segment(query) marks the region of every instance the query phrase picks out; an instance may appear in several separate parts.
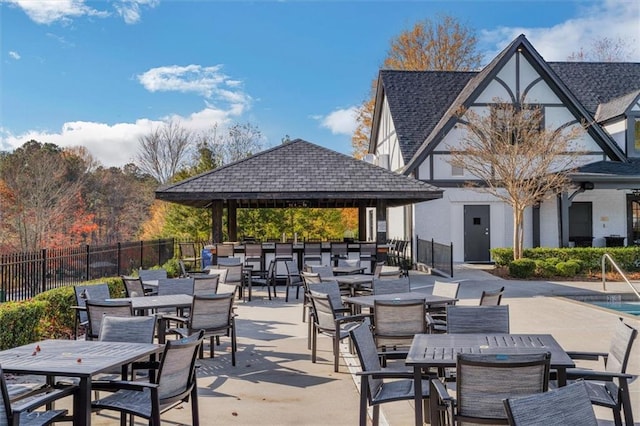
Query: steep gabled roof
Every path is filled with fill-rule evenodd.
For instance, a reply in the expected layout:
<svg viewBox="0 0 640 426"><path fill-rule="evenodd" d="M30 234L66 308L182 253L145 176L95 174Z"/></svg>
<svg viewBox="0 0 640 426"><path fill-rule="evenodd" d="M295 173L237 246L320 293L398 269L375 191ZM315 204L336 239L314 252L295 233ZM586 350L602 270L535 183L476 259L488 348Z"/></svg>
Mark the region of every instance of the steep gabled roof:
<svg viewBox="0 0 640 426"><path fill-rule="evenodd" d="M438 116L438 123L434 126L428 126L431 130L428 136L422 141L406 142L400 147L420 145L411 158L406 164L404 173L408 174L414 171L435 148L447 132L454 126L457 121L456 113L462 108L468 108L471 104L487 86L491 80L518 50L523 54L573 113L578 117L588 122L592 122L595 108L591 111L584 107L573 93L549 65L544 60L528 41L524 35L520 35L491 61L483 70L474 74L469 72L467 84L456 93L439 92L433 96L443 96L448 100L453 99L443 114ZM606 132L599 126L589 126L587 130L601 147L606 154L615 160L626 161L624 154ZM576 63L558 63L557 68L567 77L565 64L578 64ZM412 103L411 97L398 94L396 98L407 103ZM399 117L394 114L394 125ZM575 85L576 90L584 85ZM396 111L402 111L401 107L396 107ZM588 99L585 93L582 99ZM584 67L585 71L590 68Z"/></svg>
<svg viewBox="0 0 640 426"><path fill-rule="evenodd" d="M420 145L428 136L460 92L477 72L414 71L381 70L379 74L379 91L385 94L394 120L394 124L400 148L405 164L414 156ZM376 140L376 136L372 134L372 140ZM372 130L378 131L375 125Z"/></svg>
<svg viewBox="0 0 640 426"><path fill-rule="evenodd" d="M404 205L442 197L442 191L424 182L385 169L297 138L291 142L279 145L247 158L156 190L157 199L198 207L206 207L214 201L236 200L238 207L342 207L375 206L378 201L384 201L390 206Z"/></svg>
<svg viewBox="0 0 640 426"><path fill-rule="evenodd" d="M548 64L579 101L590 113L595 114L598 105L607 103L617 98L627 95L631 92L640 89L640 63L618 63L614 62L608 63L580 62L549 62Z"/></svg>

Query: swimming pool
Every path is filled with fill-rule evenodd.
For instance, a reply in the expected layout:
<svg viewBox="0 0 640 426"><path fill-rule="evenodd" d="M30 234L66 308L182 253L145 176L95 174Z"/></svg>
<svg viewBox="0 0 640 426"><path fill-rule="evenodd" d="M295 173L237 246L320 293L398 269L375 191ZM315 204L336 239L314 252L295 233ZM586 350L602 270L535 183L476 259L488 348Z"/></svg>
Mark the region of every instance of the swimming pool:
<svg viewBox="0 0 640 426"><path fill-rule="evenodd" d="M618 312L636 316L640 316L640 301L632 294L616 294L612 295L596 295L574 296L570 297L570 299Z"/></svg>

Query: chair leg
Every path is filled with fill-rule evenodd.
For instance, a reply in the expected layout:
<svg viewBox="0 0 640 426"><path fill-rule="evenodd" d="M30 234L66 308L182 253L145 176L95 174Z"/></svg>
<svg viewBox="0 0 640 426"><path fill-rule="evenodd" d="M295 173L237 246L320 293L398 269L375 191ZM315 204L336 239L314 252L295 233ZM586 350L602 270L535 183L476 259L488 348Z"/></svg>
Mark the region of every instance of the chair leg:
<svg viewBox="0 0 640 426"><path fill-rule="evenodd" d="M339 354L340 356L339 345L340 343L339 334L334 337L333 352L334 350L334 371L337 372L339 371Z"/></svg>
<svg viewBox="0 0 640 426"><path fill-rule="evenodd" d="M359 426L367 426L367 420L368 412L367 414L368 404L367 396L368 392L368 378L364 376L360 376L361 383L360 394L360 401L359 422Z"/></svg>
<svg viewBox="0 0 640 426"><path fill-rule="evenodd" d="M311 359L312 357L312 363L316 363L316 355L317 337L317 333L315 325L315 323L312 328L311 341L311 346L312 354Z"/></svg>
<svg viewBox="0 0 640 426"><path fill-rule="evenodd" d="M231 327L231 341L232 361L232 366L236 366L236 357L237 343L236 338L235 327Z"/></svg>
<svg viewBox="0 0 640 426"><path fill-rule="evenodd" d="M614 421L615 426L622 426L621 412L620 411L618 408L614 407L613 409L613 413Z"/></svg>
<svg viewBox="0 0 640 426"><path fill-rule="evenodd" d="M285 285L285 302L288 302L289 294L289 282L287 279L287 283Z"/></svg>
<svg viewBox="0 0 640 426"><path fill-rule="evenodd" d="M373 414L372 425L374 426L378 426L379 424L379 418L380 406L378 405L374 405L373 408Z"/></svg>
<svg viewBox="0 0 640 426"><path fill-rule="evenodd" d="M195 426L199 426L199 407L198 403L197 384L194 384L194 385L191 392L191 401L192 421L192 425Z"/></svg>
<svg viewBox="0 0 640 426"><path fill-rule="evenodd" d="M218 339L218 336L210 336L210 358L213 358L214 356L214 340Z"/></svg>

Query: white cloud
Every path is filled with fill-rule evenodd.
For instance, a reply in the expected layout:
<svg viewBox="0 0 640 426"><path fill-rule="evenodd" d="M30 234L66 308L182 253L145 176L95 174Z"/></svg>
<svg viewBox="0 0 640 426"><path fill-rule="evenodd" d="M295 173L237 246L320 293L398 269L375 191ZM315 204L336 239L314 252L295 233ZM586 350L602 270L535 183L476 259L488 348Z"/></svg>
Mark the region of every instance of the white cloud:
<svg viewBox="0 0 640 426"><path fill-rule="evenodd" d="M639 19L640 15L640 2L625 0L606 0L590 7L584 7L579 10L577 17L548 28L500 27L496 29L483 31L480 40L492 46L492 51L487 53L487 58L492 58L508 44L520 34L524 34L546 61L565 61L573 53L582 49L589 50L595 40L606 38L614 40L622 39L627 43L626 47L630 50L631 56L629 60L636 61L640 60L640 49L637 45L640 41ZM582 7L580 2L576 2L576 7Z"/></svg>
<svg viewBox="0 0 640 426"><path fill-rule="evenodd" d="M17 52L13 51L9 51L8 54L12 59L16 60L20 60L21 58L20 54Z"/></svg>
<svg viewBox="0 0 640 426"><path fill-rule="evenodd" d="M114 6L118 14L123 17L125 23L130 24L134 24L140 21L141 17L141 5L145 5L152 8L159 4L159 0L123 0L117 2Z"/></svg>
<svg viewBox="0 0 640 426"><path fill-rule="evenodd" d="M320 121L321 127L329 129L334 134L352 135L357 126L357 115L358 107L354 106L348 108L335 110L324 117L314 117Z"/></svg>
<svg viewBox="0 0 640 426"><path fill-rule="evenodd" d="M75 18L85 17L83 16L105 18L112 15L110 12L103 10L98 10L88 6L84 0L0 0L15 5L20 8L35 22L39 24L51 24L57 22L67 24ZM141 8L144 6L152 8L159 4L159 0L116 0L113 5L118 15L122 17L126 24L134 24L140 21L141 17Z"/></svg>
<svg viewBox="0 0 640 426"><path fill-rule="evenodd" d="M107 12L97 10L87 6L83 0L4 0L20 7L33 21L39 24L51 24L57 21L63 23L67 23L73 18L84 16L104 17L109 16Z"/></svg>
<svg viewBox="0 0 640 426"><path fill-rule="evenodd" d="M132 123L122 123L110 124L82 121L64 123L59 132L40 131L32 130L20 135L13 135L5 129L0 128L0 149L12 150L32 139L43 143L48 142L62 147L85 146L94 158L106 167L114 166L119 167L134 161L138 151L139 137L146 134L167 120L172 119L178 120L185 128L195 131L204 131L209 129L216 123L223 126L233 118L234 114L233 110L228 111L210 108L206 108L186 116L175 115L158 120L153 120L145 118L139 119Z"/></svg>
<svg viewBox="0 0 640 426"><path fill-rule="evenodd" d="M140 83L150 92L167 92L174 91L186 93L195 93L205 97L210 104L217 101L230 105L234 109L243 111L251 104L252 98L241 90L241 82L231 79L221 71L222 65L206 67L199 65L192 64L186 66L172 65L153 68L137 76Z"/></svg>

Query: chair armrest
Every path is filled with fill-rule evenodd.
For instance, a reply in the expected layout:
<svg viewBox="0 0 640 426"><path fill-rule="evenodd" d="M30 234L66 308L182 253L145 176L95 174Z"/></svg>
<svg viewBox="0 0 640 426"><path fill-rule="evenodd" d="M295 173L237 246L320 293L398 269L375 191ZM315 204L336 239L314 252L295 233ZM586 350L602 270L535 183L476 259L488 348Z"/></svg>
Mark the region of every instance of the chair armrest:
<svg viewBox="0 0 640 426"><path fill-rule="evenodd" d="M86 306L72 305L71 308L77 311L87 311Z"/></svg>
<svg viewBox="0 0 640 426"><path fill-rule="evenodd" d="M170 321L185 323L189 322L190 318L174 315L162 315L162 319L167 322Z"/></svg>
<svg viewBox="0 0 640 426"><path fill-rule="evenodd" d="M378 356L381 358L388 359L405 359L408 355L408 351L393 350L391 351L384 351L378 352Z"/></svg>
<svg viewBox="0 0 640 426"><path fill-rule="evenodd" d="M132 381L112 380L114 381L92 381L92 390L101 391L110 391L114 392L120 390L131 390L142 391L146 388L151 389L159 387L155 383Z"/></svg>
<svg viewBox="0 0 640 426"><path fill-rule="evenodd" d="M615 378L622 379L631 379L635 377L629 374L623 373L610 372L602 371L597 371L582 369L567 369L567 378L572 380L583 378L581 379L590 380L611 381Z"/></svg>
<svg viewBox="0 0 640 426"><path fill-rule="evenodd" d="M444 383L443 383L438 379L432 379L431 382L432 385L439 397L445 404L453 403L454 399L448 392L446 387Z"/></svg>
<svg viewBox="0 0 640 426"><path fill-rule="evenodd" d="M356 375L363 376L371 376L377 379L402 379L400 378L409 379L413 379L414 375L412 371L393 370L389 369L383 369L385 370L363 371L356 372ZM423 375L423 378L429 379L433 377L429 375Z"/></svg>
<svg viewBox="0 0 640 426"><path fill-rule="evenodd" d="M364 320L368 319L372 319L374 317L370 314L358 314L354 315L351 315L339 317L335 320L337 324L348 322L364 321Z"/></svg>
<svg viewBox="0 0 640 426"><path fill-rule="evenodd" d="M42 391L46 392L39 395L31 395L33 396L22 403L12 404L12 410L17 415L22 412L31 411L37 408L51 403L57 400L75 394L79 387L75 385L67 385L50 391L51 387Z"/></svg>
<svg viewBox="0 0 640 426"><path fill-rule="evenodd" d="M571 351L567 351L567 354L573 359L588 360L592 360L597 361L601 357L606 359L608 354L600 352L593 352Z"/></svg>

